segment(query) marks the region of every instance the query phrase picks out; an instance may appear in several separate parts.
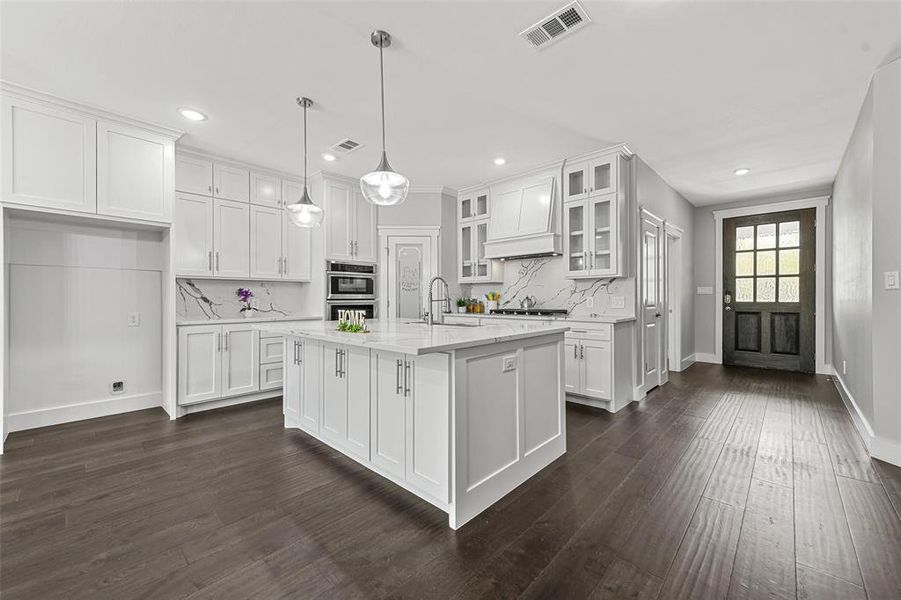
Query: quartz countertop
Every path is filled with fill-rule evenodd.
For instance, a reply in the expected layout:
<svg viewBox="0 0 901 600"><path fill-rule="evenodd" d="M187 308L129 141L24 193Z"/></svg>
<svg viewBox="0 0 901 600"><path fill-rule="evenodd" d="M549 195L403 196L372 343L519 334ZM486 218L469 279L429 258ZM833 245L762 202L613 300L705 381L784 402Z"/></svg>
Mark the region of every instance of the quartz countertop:
<svg viewBox="0 0 901 600"><path fill-rule="evenodd" d="M422 322L382 321L375 320L366 322L369 334L338 332L335 321L312 323L261 323L256 326L261 331L312 338L321 341L414 355L442 352L497 343L564 333L570 328L564 324L545 325L541 324L501 322L494 324L479 326L451 325L429 325Z"/></svg>
<svg viewBox="0 0 901 600"><path fill-rule="evenodd" d="M477 313L451 313L445 316L455 317L459 317L499 319L520 319L524 321L534 320L543 321L577 322L594 323L607 323L614 324L634 321L637 319L633 316L611 315L586 316L560 315L520 315Z"/></svg>
<svg viewBox="0 0 901 600"><path fill-rule="evenodd" d="M216 325L221 324L250 323L267 323L280 322L303 321L321 321L324 316L288 315L281 315L277 316L265 316L249 318L240 317L234 318L223 318L201 319L177 321L176 326Z"/></svg>

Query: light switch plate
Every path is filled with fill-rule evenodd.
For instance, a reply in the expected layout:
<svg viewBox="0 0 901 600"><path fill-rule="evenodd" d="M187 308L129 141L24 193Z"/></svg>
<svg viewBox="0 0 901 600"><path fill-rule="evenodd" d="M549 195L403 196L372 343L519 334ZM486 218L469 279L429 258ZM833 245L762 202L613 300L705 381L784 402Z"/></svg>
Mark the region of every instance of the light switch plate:
<svg viewBox="0 0 901 600"><path fill-rule="evenodd" d="M503 359L503 372L512 371L516 369L516 356L505 356Z"/></svg>
<svg viewBox="0 0 901 600"><path fill-rule="evenodd" d="M127 322L129 327L140 327L140 312L129 312L128 315L128 320Z"/></svg>
<svg viewBox="0 0 901 600"><path fill-rule="evenodd" d="M612 295L610 298L610 308L615 309L621 309L625 307L624 300L624 296L616 295Z"/></svg>
<svg viewBox="0 0 901 600"><path fill-rule="evenodd" d="M901 281L899 281L899 271L887 271L883 273L884 277L884 290L896 290L901 289Z"/></svg>
<svg viewBox="0 0 901 600"><path fill-rule="evenodd" d="M711 287L697 287L696 295L712 295L713 293L713 288Z"/></svg>

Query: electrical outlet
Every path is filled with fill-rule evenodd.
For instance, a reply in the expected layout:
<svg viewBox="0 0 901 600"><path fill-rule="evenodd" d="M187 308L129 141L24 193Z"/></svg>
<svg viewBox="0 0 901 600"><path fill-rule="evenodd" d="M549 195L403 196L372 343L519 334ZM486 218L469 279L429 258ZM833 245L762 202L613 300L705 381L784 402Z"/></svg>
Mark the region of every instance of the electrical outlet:
<svg viewBox="0 0 901 600"><path fill-rule="evenodd" d="M711 287L697 287L696 294L699 295L712 295L713 293L713 288Z"/></svg>
<svg viewBox="0 0 901 600"><path fill-rule="evenodd" d="M140 312L129 312L127 319L127 323L129 327L140 327Z"/></svg>
<svg viewBox="0 0 901 600"><path fill-rule="evenodd" d="M846 375L847 371L847 362L846 360L842 360L842 375Z"/></svg>
<svg viewBox="0 0 901 600"><path fill-rule="evenodd" d="M901 281L899 281L899 271L887 271L883 273L884 277L884 290L896 290L901 289Z"/></svg>
<svg viewBox="0 0 901 600"><path fill-rule="evenodd" d="M616 295L610 296L610 308L615 309L622 309L625 305L624 300L624 296Z"/></svg>
<svg viewBox="0 0 901 600"><path fill-rule="evenodd" d="M594 298L589 296L586 300L586 307L590 309L594 307Z"/></svg>
<svg viewBox="0 0 901 600"><path fill-rule="evenodd" d="M507 356L503 358L503 372L507 372L512 371L516 369L516 356Z"/></svg>
<svg viewBox="0 0 901 600"><path fill-rule="evenodd" d="M110 394L122 394L125 390L124 381L115 381L110 384Z"/></svg>

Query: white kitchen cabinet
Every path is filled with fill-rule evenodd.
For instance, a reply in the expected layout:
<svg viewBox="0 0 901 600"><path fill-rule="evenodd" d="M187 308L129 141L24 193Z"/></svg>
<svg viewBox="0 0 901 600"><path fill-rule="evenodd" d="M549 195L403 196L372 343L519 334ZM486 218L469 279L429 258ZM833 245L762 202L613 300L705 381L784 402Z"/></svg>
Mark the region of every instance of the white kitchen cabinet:
<svg viewBox="0 0 901 600"><path fill-rule="evenodd" d="M620 236L618 194L611 193L602 195L592 195L583 200L565 203L564 208L564 250L566 275L575 278L591 278L614 277L622 274L620 255Z"/></svg>
<svg viewBox="0 0 901 600"><path fill-rule="evenodd" d="M3 120L2 153L2 201L40 207L90 213L96 212L97 194L96 190L97 130L96 120L78 112L4 95L2 99Z"/></svg>
<svg viewBox="0 0 901 600"><path fill-rule="evenodd" d="M369 351L364 349L324 343L325 366L323 370L321 434L324 438L362 458L369 460Z"/></svg>
<svg viewBox="0 0 901 600"><path fill-rule="evenodd" d="M326 258L330 260L350 260L370 262L377 262L377 208L365 199L355 183L326 177L323 179L325 195Z"/></svg>
<svg viewBox="0 0 901 600"><path fill-rule="evenodd" d="M457 204L457 275L459 283L482 283L503 282L503 265L499 260L486 259L486 244L488 240L488 233L491 205L487 187L459 192Z"/></svg>
<svg viewBox="0 0 901 600"><path fill-rule="evenodd" d="M373 353L373 374L374 378L372 398L371 462L385 471L399 478L404 478L406 470L406 407L407 389L405 376L409 373L405 356L386 352Z"/></svg>
<svg viewBox="0 0 901 600"><path fill-rule="evenodd" d="M250 274L251 278L274 279L282 277L283 250L282 246L283 218L283 209L251 205L250 210Z"/></svg>
<svg viewBox="0 0 901 600"><path fill-rule="evenodd" d="M564 169L564 201L582 200L593 194L605 194L618 191L618 167L621 155L617 152L600 155L593 155L567 163Z"/></svg>
<svg viewBox="0 0 901 600"><path fill-rule="evenodd" d="M283 410L287 426L301 426L301 405L306 397L304 385L303 343L297 338L285 337L284 344L283 403ZM314 431L318 431L318 426ZM318 407L318 398L316 401Z"/></svg>
<svg viewBox="0 0 901 600"><path fill-rule="evenodd" d="M172 192L174 184L174 143L171 138L133 126L102 120L97 123L97 213L105 215L171 223L172 215Z"/></svg>
<svg viewBox="0 0 901 600"><path fill-rule="evenodd" d="M283 206L297 202L302 197L304 186L303 181L298 179L284 178L282 180L282 189L281 194Z"/></svg>
<svg viewBox="0 0 901 600"><path fill-rule="evenodd" d="M259 344L260 348L259 355L260 364L266 364L281 363L284 356L284 345L282 336L261 333L259 340Z"/></svg>
<svg viewBox="0 0 901 600"><path fill-rule="evenodd" d="M259 367L259 390L264 391L278 389L282 389L284 382L284 368L281 362L272 364L261 364Z"/></svg>
<svg viewBox="0 0 901 600"><path fill-rule="evenodd" d="M251 324L229 324L222 326L222 396L232 396L254 392L259 390L259 348L258 341L259 331Z"/></svg>
<svg viewBox="0 0 901 600"><path fill-rule="evenodd" d="M175 251L176 273L180 276L190 276L201 277L213 275L214 229L214 199L207 197L184 193L176 193L173 230Z"/></svg>
<svg viewBox="0 0 901 600"><path fill-rule="evenodd" d="M239 202L249 203L250 195L250 173L249 169L238 166L221 163L216 162L213 166L213 193L214 197Z"/></svg>
<svg viewBox="0 0 901 600"><path fill-rule="evenodd" d="M181 327L178 332L178 404L185 405L217 399L222 395L221 325L211 325L207 326Z"/></svg>
<svg viewBox="0 0 901 600"><path fill-rule="evenodd" d="M250 269L250 252L249 229L250 209L249 204L216 198L214 202L214 254L213 259L214 275L222 277L248 278Z"/></svg>
<svg viewBox="0 0 901 600"><path fill-rule="evenodd" d="M175 162L175 187L176 191L208 196L213 196L213 161L178 152Z"/></svg>
<svg viewBox="0 0 901 600"><path fill-rule="evenodd" d="M612 399L612 370L613 360L610 341L601 341L583 338L580 342L580 359L585 367L582 372L581 381L581 393L587 396L608 399Z"/></svg>
<svg viewBox="0 0 901 600"><path fill-rule="evenodd" d="M489 218L489 192L488 188L480 188L482 189L471 190L461 193L458 198L458 220L462 221L474 219Z"/></svg>
<svg viewBox="0 0 901 600"><path fill-rule="evenodd" d="M258 205L279 208L283 205L282 200L282 184L281 180L277 175L255 171L250 172L250 203Z"/></svg>
<svg viewBox="0 0 901 600"><path fill-rule="evenodd" d="M294 225L282 210L282 253L283 257L282 268L282 278L294 281L310 281L312 277L312 266L311 262L312 246L311 228L302 228Z"/></svg>
<svg viewBox="0 0 901 600"><path fill-rule="evenodd" d="M579 393L583 386L581 380L582 363L579 355L580 347L579 341L571 336L566 336L564 344L565 372L565 391L568 393Z"/></svg>
<svg viewBox="0 0 901 600"><path fill-rule="evenodd" d="M299 405L300 413L300 427L313 434L318 434L320 430L320 421L321 409L324 351L322 343L312 340L302 340L294 338L298 343L297 359L303 366L302 396Z"/></svg>

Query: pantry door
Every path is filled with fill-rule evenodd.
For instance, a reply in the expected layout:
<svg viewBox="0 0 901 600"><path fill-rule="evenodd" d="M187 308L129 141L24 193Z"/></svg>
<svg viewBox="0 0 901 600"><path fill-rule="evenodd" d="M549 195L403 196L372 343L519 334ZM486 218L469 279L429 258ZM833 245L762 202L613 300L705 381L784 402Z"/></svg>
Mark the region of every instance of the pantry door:
<svg viewBox="0 0 901 600"><path fill-rule="evenodd" d="M816 251L815 220L816 210L808 209L723 219L723 364L813 373L815 369L815 260Z"/></svg>
<svg viewBox="0 0 901 600"><path fill-rule="evenodd" d="M437 271L435 263L437 251L435 245L436 239L430 236L402 235L388 237L386 247L387 259L386 287L385 285L387 314L389 319L414 320L421 319L427 308L428 283ZM443 289L435 292L443 298Z"/></svg>

